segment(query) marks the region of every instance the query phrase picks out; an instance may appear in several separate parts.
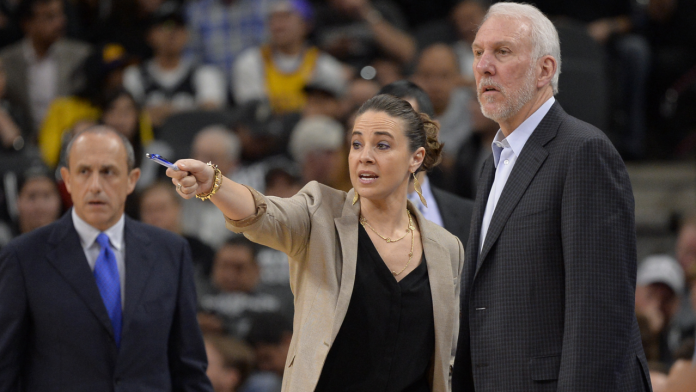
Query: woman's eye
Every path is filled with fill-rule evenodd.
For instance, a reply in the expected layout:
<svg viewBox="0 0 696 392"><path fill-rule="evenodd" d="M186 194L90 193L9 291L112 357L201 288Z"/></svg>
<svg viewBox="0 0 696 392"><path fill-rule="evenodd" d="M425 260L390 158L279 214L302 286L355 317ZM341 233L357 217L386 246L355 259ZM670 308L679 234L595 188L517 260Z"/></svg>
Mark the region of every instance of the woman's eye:
<svg viewBox="0 0 696 392"><path fill-rule="evenodd" d="M384 150L390 148L390 146L388 144L384 143L378 143L377 148L381 150Z"/></svg>
<svg viewBox="0 0 696 392"><path fill-rule="evenodd" d="M360 147L360 143L358 142L353 142L352 145L353 149L358 149Z"/></svg>

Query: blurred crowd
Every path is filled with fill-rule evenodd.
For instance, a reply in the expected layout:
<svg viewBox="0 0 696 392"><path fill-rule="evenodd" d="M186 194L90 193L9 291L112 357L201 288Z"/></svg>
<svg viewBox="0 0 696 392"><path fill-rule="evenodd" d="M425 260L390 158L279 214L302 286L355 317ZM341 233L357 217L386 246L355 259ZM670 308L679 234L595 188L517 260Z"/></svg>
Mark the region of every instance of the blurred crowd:
<svg viewBox="0 0 696 392"><path fill-rule="evenodd" d="M473 79L471 44L491 0L14 0L0 0L0 248L14 237L50 223L70 208L70 198L56 173L64 162L64 148L74 133L99 122L114 127L133 143L142 175L135 193L128 199L127 214L183 236L190 242L195 265L200 320L210 361L209 374L218 392L278 392L292 332L293 298L289 284L287 255L257 246L227 230L221 213L210 203L181 200L163 174L165 169L145 159L145 153L158 153L171 160L189 157L217 164L225 176L272 196L290 197L312 179L345 191L351 188L347 172L347 135L358 107L387 84L408 78L427 92L445 145L443 165L428 176L433 185L473 200L476 178L499 126L480 113ZM563 58L558 99L567 112L604 130L626 160L679 159L693 155L696 147L696 17L696 2L683 0L540 0L530 1L552 18L560 34ZM696 216L684 220L674 254L650 256L639 264L635 306L656 391L675 391L673 378L694 377L683 361L693 361L696 302Z"/></svg>

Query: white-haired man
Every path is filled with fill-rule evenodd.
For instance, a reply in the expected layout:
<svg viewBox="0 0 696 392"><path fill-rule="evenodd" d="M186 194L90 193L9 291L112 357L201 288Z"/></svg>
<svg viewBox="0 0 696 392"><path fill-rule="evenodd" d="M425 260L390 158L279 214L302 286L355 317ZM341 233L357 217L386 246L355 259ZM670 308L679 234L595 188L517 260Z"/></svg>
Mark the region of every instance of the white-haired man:
<svg viewBox="0 0 696 392"><path fill-rule="evenodd" d="M491 7L473 42L475 80L483 114L499 123L500 129L493 142L494 155L486 161L480 175L467 252L467 265L462 274L461 318L458 349L453 371L453 391L650 391L650 381L634 311L636 272L636 251L633 195L624 163L603 132L565 113L555 99L560 71L560 46L556 30L546 16L530 5L499 3Z"/></svg>

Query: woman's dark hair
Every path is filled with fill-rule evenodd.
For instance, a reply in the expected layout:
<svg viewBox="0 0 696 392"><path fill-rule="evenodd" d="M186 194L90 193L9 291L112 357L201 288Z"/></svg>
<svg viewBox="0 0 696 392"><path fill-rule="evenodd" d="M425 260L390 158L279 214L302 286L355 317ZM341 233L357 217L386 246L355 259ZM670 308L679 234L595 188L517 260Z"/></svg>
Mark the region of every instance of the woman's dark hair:
<svg viewBox="0 0 696 392"><path fill-rule="evenodd" d="M428 171L438 165L442 158L441 154L443 146L438 140L439 126L436 122L432 121L428 115L424 113L417 113L407 101L387 94L381 94L373 97L365 102L358 111L358 115L361 115L368 111L383 112L392 117L400 119L405 126L404 133L409 140L411 153L424 146L425 156L422 164L416 172L423 170Z"/></svg>

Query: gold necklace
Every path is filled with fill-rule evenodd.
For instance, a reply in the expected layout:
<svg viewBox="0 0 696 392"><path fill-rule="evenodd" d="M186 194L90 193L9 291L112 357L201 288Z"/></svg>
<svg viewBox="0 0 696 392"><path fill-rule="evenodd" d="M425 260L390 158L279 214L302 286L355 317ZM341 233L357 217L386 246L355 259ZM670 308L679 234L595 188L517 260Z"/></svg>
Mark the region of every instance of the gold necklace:
<svg viewBox="0 0 696 392"><path fill-rule="evenodd" d="M360 218L360 222L364 227L368 227L377 235L388 243L398 242L406 236L410 231L411 235L411 244L408 261L402 270L398 272L391 270L392 274L395 276L397 276L403 272L408 268L412 259L414 246L414 228L411 215L407 208L407 214L409 223L405 234L401 237L393 241L390 237L385 237L380 234L367 222L366 218L362 217Z"/></svg>

